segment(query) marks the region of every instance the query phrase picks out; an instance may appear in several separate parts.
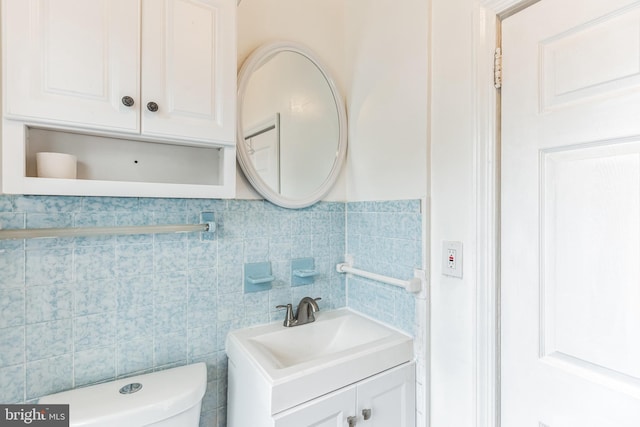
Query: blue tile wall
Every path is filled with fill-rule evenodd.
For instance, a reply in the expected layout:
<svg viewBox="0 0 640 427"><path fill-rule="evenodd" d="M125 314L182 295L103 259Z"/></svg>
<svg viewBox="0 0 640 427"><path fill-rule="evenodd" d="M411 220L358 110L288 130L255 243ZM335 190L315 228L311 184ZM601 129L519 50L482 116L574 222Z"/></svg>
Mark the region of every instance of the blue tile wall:
<svg viewBox="0 0 640 427"><path fill-rule="evenodd" d="M404 280L413 278L415 268L422 269L422 217L420 200L407 200L403 201L351 202L346 204L346 252L354 257L354 267L375 273ZM354 276L349 279L347 292L348 306L414 335L416 326L416 301L414 296L400 288L375 281Z"/></svg>
<svg viewBox="0 0 640 427"><path fill-rule="evenodd" d="M203 360L208 366L208 387L203 404L202 426L226 425L226 357L223 350L226 334L232 329L281 319L283 314L274 310L275 305L297 302L304 296L322 297L321 308L332 309L347 305L410 333L414 333L415 297L397 288L366 279L350 278L347 292L344 276L335 272L335 264L342 261L345 252L355 256L356 267L393 277L410 278L422 259L420 200L320 204L301 210L284 210L263 201L14 196L0 196L0 228L137 225L198 222L201 211L214 211L218 228L213 241L200 241L198 234L112 236L0 241L0 403L30 402L45 394ZM270 261L276 280L271 291L243 294L242 271L244 263ZM313 257L320 274L313 285L290 287L291 258Z"/></svg>
<svg viewBox="0 0 640 427"><path fill-rule="evenodd" d="M208 386L202 409L202 426L224 426L226 422L226 359L224 348L226 334L232 329L281 319L284 314L273 309L277 304L295 303L304 296L322 297L321 308L330 309L346 306L344 276L335 272L335 264L342 261L345 250L345 203L320 203L310 208L294 211L282 209L263 201L14 196L0 196L0 228L137 225L198 222L201 211L213 211L218 227L214 240L201 242L198 234L171 234L38 239L0 242L0 403L13 403L33 401L43 395L93 383L200 361L208 364ZM244 262L270 261L276 278L270 291L244 295L242 287L242 271ZM313 285L290 288L290 259L313 256L320 274ZM414 226L414 218L407 218L406 233Z"/></svg>

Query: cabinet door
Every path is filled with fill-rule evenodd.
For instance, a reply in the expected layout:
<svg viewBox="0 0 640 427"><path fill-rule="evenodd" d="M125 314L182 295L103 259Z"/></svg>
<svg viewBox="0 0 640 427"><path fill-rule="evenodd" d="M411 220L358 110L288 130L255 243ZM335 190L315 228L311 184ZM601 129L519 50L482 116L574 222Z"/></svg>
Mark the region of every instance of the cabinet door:
<svg viewBox="0 0 640 427"><path fill-rule="evenodd" d="M274 417L274 427L344 427L348 426L347 418L355 415L355 410L356 390L354 386L316 399L308 403L303 404L292 409L279 414ZM390 424L386 427L393 426L395 424Z"/></svg>
<svg viewBox="0 0 640 427"><path fill-rule="evenodd" d="M236 34L236 0L143 0L142 75L142 94L143 100L142 123L142 134L166 138L178 137L200 141L235 142ZM150 102L157 104L157 112L150 111L147 107Z"/></svg>
<svg viewBox="0 0 640 427"><path fill-rule="evenodd" d="M138 132L138 108L124 106L121 99L128 95L138 102L139 84L139 58L140 0L3 0L3 46L5 113L7 117L42 122L67 123L81 127L104 128L128 132Z"/></svg>
<svg viewBox="0 0 640 427"><path fill-rule="evenodd" d="M358 424L361 422L368 427L415 427L415 365L413 363L374 377L359 384L357 390L358 399L357 404Z"/></svg>

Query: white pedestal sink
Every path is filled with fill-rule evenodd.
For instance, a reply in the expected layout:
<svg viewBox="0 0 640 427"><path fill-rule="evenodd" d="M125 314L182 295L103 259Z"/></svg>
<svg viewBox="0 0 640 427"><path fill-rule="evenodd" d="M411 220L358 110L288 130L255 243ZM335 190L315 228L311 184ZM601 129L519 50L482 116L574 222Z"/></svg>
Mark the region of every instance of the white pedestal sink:
<svg viewBox="0 0 640 427"><path fill-rule="evenodd" d="M413 339L407 335L347 309L316 313L316 321L309 324L287 328L281 322L233 331L227 337L226 348L229 359L229 384L228 427L266 426L273 415L409 361L413 360Z"/></svg>

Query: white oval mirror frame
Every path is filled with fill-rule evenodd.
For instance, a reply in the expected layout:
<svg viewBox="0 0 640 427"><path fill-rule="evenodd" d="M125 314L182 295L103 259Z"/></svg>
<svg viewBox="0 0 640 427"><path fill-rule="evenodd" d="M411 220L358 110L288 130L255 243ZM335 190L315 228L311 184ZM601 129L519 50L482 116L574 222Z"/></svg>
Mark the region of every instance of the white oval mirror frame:
<svg viewBox="0 0 640 427"><path fill-rule="evenodd" d="M279 206L291 209L309 207L323 198L331 189L339 175L345 160L347 145L347 122L346 111L343 99L330 75L315 54L306 47L298 43L292 42L275 42L260 47L250 54L242 66L238 78L237 155L239 163L247 179L256 191L269 201ZM290 197L283 195L276 189L272 188L260 175L254 166L249 150L245 141L245 132L243 120L243 108L246 92L251 76L271 58L281 52L291 52L299 54L311 62L324 78L330 91L335 105L337 120L337 137L334 161L328 174L321 184L307 194L299 197Z"/></svg>

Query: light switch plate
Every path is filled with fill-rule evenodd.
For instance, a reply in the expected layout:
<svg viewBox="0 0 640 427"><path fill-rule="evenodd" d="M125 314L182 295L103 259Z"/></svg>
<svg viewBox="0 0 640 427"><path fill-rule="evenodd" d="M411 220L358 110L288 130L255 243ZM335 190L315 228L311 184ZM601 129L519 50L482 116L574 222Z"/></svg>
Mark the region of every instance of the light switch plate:
<svg viewBox="0 0 640 427"><path fill-rule="evenodd" d="M446 241L443 242L442 265L442 275L460 278L463 277L462 265L463 257L463 249L462 242Z"/></svg>

